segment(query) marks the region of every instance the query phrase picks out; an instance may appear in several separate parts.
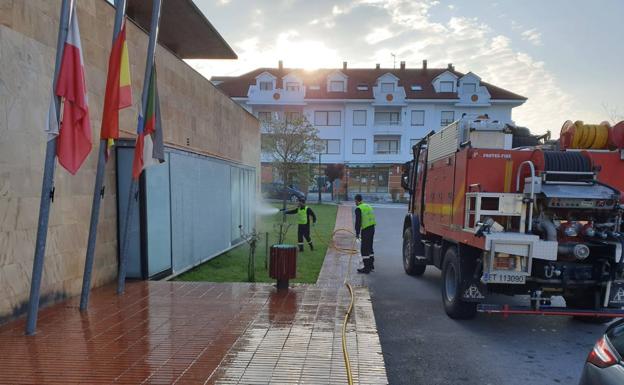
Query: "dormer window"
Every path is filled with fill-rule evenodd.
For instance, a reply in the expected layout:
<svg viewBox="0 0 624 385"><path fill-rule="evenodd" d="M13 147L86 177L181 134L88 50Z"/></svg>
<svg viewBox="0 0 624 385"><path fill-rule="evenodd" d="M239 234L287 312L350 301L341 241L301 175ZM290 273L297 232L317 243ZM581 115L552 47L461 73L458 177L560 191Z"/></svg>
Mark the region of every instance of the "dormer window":
<svg viewBox="0 0 624 385"><path fill-rule="evenodd" d="M259 85L260 90L266 91L270 91L273 90L273 82L271 81L261 81L260 80Z"/></svg>
<svg viewBox="0 0 624 385"><path fill-rule="evenodd" d="M287 82L286 85L286 90L289 91L298 91L300 90L300 86L299 83L295 82Z"/></svg>
<svg viewBox="0 0 624 385"><path fill-rule="evenodd" d="M454 82L450 81L441 81L440 84L440 92L454 92Z"/></svg>
<svg viewBox="0 0 624 385"><path fill-rule="evenodd" d="M411 88L412 91L422 91L422 86L418 85L412 85Z"/></svg>
<svg viewBox="0 0 624 385"><path fill-rule="evenodd" d="M382 83L381 84L381 92L386 93L390 93L394 92L394 90L395 84L390 82L384 82Z"/></svg>
<svg viewBox="0 0 624 385"><path fill-rule="evenodd" d="M344 81L330 81L330 92L344 92L345 90L345 88Z"/></svg>
<svg viewBox="0 0 624 385"><path fill-rule="evenodd" d="M364 83L361 83L357 85L357 90L360 91L367 91L369 89L368 85Z"/></svg>
<svg viewBox="0 0 624 385"><path fill-rule="evenodd" d="M476 93L476 83L463 83L463 87L462 85L463 91L465 93L472 94Z"/></svg>

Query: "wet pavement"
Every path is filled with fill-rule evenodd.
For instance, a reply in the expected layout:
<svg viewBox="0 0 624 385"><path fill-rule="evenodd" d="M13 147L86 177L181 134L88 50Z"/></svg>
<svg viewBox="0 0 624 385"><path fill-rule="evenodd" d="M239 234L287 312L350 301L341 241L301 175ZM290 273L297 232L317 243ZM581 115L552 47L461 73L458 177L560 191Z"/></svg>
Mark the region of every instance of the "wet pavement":
<svg viewBox="0 0 624 385"><path fill-rule="evenodd" d="M359 384L386 384L387 379L368 290L354 273L356 262L329 251L317 285L297 285L286 291L277 291L271 284L232 284L181 282L130 282L123 296L116 296L114 285L92 291L89 312L81 313L78 308L79 297L40 310L37 335L29 337L24 335L24 319L0 326L0 384L291 384L299 383L322 384L346 384L346 375L341 346L341 330L344 313L349 305L348 292L342 284L348 273L356 286L354 312L348 325L347 342L355 382ZM351 227L351 207L340 207L336 227ZM350 238L341 235L340 245L349 246Z"/></svg>

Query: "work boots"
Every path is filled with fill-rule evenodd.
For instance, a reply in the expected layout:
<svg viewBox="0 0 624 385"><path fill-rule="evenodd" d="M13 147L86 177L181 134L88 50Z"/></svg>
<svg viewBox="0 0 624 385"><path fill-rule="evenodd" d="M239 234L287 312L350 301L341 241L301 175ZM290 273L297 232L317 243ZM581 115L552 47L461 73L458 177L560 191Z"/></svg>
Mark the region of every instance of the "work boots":
<svg viewBox="0 0 624 385"><path fill-rule="evenodd" d="M372 271L375 270L374 266L374 262L375 258L374 255L372 255L369 257L370 261L370 266Z"/></svg>
<svg viewBox="0 0 624 385"><path fill-rule="evenodd" d="M364 267L356 270L358 271L356 272L364 274L368 274L371 272L372 268L372 262L370 258L363 258L363 261Z"/></svg>
<svg viewBox="0 0 624 385"><path fill-rule="evenodd" d="M302 252L304 251L304 247L303 244L299 244L298 247L299 251Z"/></svg>
<svg viewBox="0 0 624 385"><path fill-rule="evenodd" d="M309 246L311 251L314 251L314 248L312 242L308 242Z"/></svg>

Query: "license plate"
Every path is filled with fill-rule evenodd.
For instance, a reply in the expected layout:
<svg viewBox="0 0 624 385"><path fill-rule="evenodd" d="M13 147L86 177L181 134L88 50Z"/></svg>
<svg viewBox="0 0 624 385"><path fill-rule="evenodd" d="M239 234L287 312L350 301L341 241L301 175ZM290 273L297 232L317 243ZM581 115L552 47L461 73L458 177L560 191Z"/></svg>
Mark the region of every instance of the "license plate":
<svg viewBox="0 0 624 385"><path fill-rule="evenodd" d="M609 298L609 306L620 307L624 306L624 281L616 281L611 283Z"/></svg>
<svg viewBox="0 0 624 385"><path fill-rule="evenodd" d="M493 273L489 273L485 272L483 276L482 281L488 283L513 284L526 284L526 276L522 275L503 273L497 272Z"/></svg>

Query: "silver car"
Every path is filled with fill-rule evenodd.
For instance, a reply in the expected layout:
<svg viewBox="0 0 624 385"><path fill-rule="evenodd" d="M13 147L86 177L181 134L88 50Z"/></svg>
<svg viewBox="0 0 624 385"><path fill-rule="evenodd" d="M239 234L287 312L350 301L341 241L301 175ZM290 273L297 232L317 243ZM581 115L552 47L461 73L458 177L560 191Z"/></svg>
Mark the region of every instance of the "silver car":
<svg viewBox="0 0 624 385"><path fill-rule="evenodd" d="M597 342L587 358L579 385L620 385L624 384L624 318L614 323L608 327L605 333Z"/></svg>

